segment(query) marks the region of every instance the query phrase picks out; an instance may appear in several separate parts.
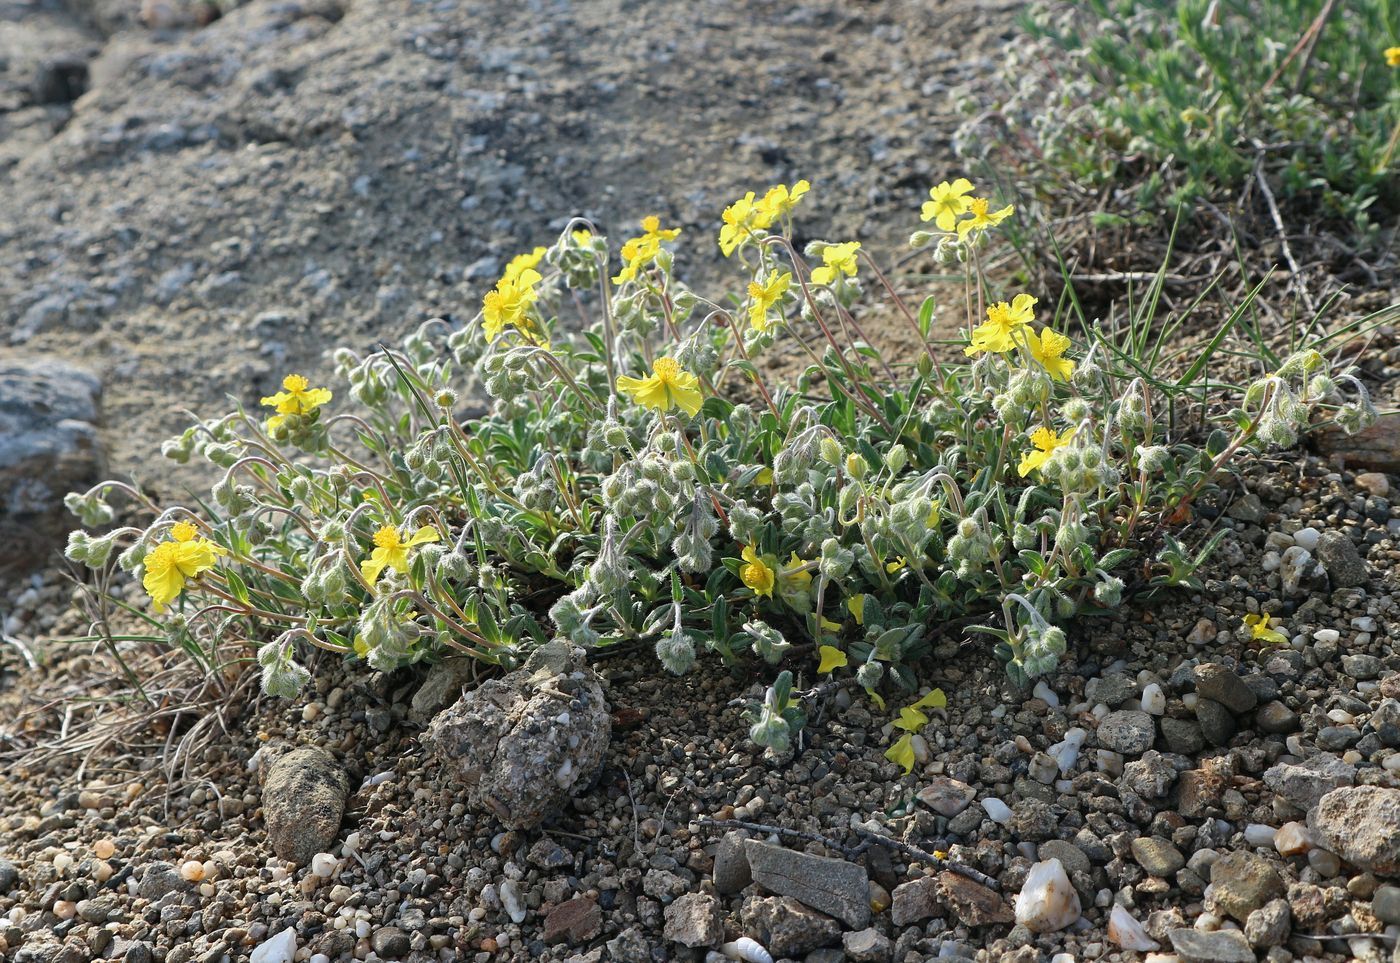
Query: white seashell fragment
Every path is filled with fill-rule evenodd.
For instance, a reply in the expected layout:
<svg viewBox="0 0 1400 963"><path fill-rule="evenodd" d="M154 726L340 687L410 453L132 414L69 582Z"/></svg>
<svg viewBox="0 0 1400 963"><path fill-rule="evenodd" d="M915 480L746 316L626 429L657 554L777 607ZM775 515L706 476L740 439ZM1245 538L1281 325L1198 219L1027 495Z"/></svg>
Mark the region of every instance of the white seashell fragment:
<svg viewBox="0 0 1400 963"><path fill-rule="evenodd" d="M774 958L763 946L756 941L748 937L741 937L735 941L726 943L721 946L721 953L730 959L744 961L744 963L774 963Z"/></svg>

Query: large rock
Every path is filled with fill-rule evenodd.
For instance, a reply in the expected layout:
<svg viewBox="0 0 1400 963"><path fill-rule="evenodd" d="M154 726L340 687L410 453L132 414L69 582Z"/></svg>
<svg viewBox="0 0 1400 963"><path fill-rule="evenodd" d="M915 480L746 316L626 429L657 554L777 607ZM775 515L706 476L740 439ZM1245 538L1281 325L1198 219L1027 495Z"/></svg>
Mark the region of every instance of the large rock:
<svg viewBox="0 0 1400 963"><path fill-rule="evenodd" d="M1265 784L1297 808L1306 811L1313 809L1325 794L1336 788L1355 784L1355 767L1330 753L1320 753L1298 763L1278 763L1264 772Z"/></svg>
<svg viewBox="0 0 1400 963"><path fill-rule="evenodd" d="M1243 924L1253 912L1271 901L1285 896L1287 891L1285 883L1273 864L1264 858L1248 852L1236 851L1220 857L1211 866L1211 883L1214 903L1220 910Z"/></svg>
<svg viewBox="0 0 1400 963"><path fill-rule="evenodd" d="M960 874L950 871L943 871L936 878L937 892L954 917L969 927L977 927L997 923L1012 923L1016 917L1001 895L983 885Z"/></svg>
<svg viewBox="0 0 1400 963"><path fill-rule="evenodd" d="M1400 413L1388 413L1382 415L1365 430L1349 435L1339 429L1328 429L1308 436L1323 455L1339 455L1348 469L1363 469L1394 474L1400 472Z"/></svg>
<svg viewBox="0 0 1400 963"><path fill-rule="evenodd" d="M851 929L862 929L869 924L870 915L868 878L864 868L846 860L817 856L756 840L748 840L745 844L745 851L753 880L765 889L780 896L790 896L815 909L841 920Z"/></svg>
<svg viewBox="0 0 1400 963"><path fill-rule="evenodd" d="M1108 714L1100 721L1097 731L1097 737L1101 746L1125 755L1136 756L1151 748L1156 738L1155 724L1151 715L1145 712L1134 710L1119 710Z"/></svg>
<svg viewBox="0 0 1400 963"><path fill-rule="evenodd" d="M1258 701L1256 694L1245 684L1241 677L1226 666L1214 663L1207 663L1195 667L1196 690L1199 696L1216 701L1235 714L1242 714L1255 708Z"/></svg>
<svg viewBox="0 0 1400 963"><path fill-rule="evenodd" d="M534 828L566 802L576 787L589 781L603 761L610 738L610 720L599 676L583 664L581 653L562 642L550 642L535 652L524 667L500 679L487 680L434 719L424 739L440 764L465 788L470 805L492 812L508 829Z"/></svg>
<svg viewBox="0 0 1400 963"><path fill-rule="evenodd" d="M280 858L304 865L316 854L330 849L338 833L350 787L349 776L330 752L318 747L304 747L285 753L270 764L263 780L263 814L273 851Z"/></svg>
<svg viewBox="0 0 1400 963"><path fill-rule="evenodd" d="M835 944L840 940L842 929L835 920L808 907L796 899L785 897L752 897L746 901L741 915L746 931L755 934L756 939L775 957L798 957L824 946Z"/></svg>
<svg viewBox="0 0 1400 963"><path fill-rule="evenodd" d="M97 377L65 362L44 357L24 360L0 359L0 545L0 577L15 577L43 565L79 523L64 506L63 499L70 491L84 491L102 479L103 453L96 426L99 419L101 384Z"/></svg>
<svg viewBox="0 0 1400 963"><path fill-rule="evenodd" d="M1353 786L1333 789L1325 794L1308 816L1308 824L1320 837L1325 847L1360 869L1388 876L1400 875L1400 790L1373 786Z"/></svg>
<svg viewBox="0 0 1400 963"><path fill-rule="evenodd" d="M1316 549L1316 555L1326 571L1334 588L1349 588L1363 585L1370 579L1370 573L1355 544L1343 531L1329 531L1323 533Z"/></svg>

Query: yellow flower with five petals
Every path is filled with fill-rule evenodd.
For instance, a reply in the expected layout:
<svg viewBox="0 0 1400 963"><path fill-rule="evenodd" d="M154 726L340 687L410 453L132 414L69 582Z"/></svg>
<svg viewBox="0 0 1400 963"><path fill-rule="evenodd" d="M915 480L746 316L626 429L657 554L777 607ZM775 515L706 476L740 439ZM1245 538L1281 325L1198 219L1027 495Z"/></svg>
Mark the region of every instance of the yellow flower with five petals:
<svg viewBox="0 0 1400 963"><path fill-rule="evenodd" d="M758 202L757 207L760 213L758 227L764 230L780 218L789 214L799 201L810 189L810 183L803 179L796 182L789 191L788 185L778 185L768 190L762 200Z"/></svg>
<svg viewBox="0 0 1400 963"><path fill-rule="evenodd" d="M503 273L503 278L508 281L516 281L525 270L536 269L548 249L542 246L537 246L531 252L518 255L508 263Z"/></svg>
<svg viewBox="0 0 1400 963"><path fill-rule="evenodd" d="M762 282L753 281L749 283L748 290L750 301L749 318L752 329L761 333L766 333L770 327L769 313L788 291L792 278L791 272L778 273L774 272Z"/></svg>
<svg viewBox="0 0 1400 963"><path fill-rule="evenodd" d="M1063 357L1064 353L1072 345L1069 338L1047 327L1042 329L1038 338L1033 335L1027 338L1027 347L1035 361L1041 365L1053 378L1066 383L1074 371L1074 362Z"/></svg>
<svg viewBox="0 0 1400 963"><path fill-rule="evenodd" d="M741 554L744 563L740 569L740 577L744 584L757 595L771 598L776 582L776 578L773 568L759 557L753 545L745 546Z"/></svg>
<svg viewBox="0 0 1400 963"><path fill-rule="evenodd" d="M651 263L661 251L661 243L675 239L681 234L681 229L661 229L658 216L651 215L644 218L641 223L643 233L626 241L623 245L620 253L623 264L621 271L612 279L614 284L621 284L636 277L641 268Z"/></svg>
<svg viewBox="0 0 1400 963"><path fill-rule="evenodd" d="M861 249L861 242L847 242L839 244L827 244L822 251L823 264L812 270L811 277L814 283L827 285L835 282L839 276L855 277L858 266L857 252Z"/></svg>
<svg viewBox="0 0 1400 963"><path fill-rule="evenodd" d="M973 201L968 195L974 188L971 182L965 178L958 178L951 183L943 181L930 190L929 195L930 199L922 205L921 221L934 220L940 231L953 232L957 219L971 208Z"/></svg>
<svg viewBox="0 0 1400 963"><path fill-rule="evenodd" d="M1018 471L1021 477L1025 477L1032 471L1041 467L1057 449L1069 443L1076 431L1072 428L1060 435L1052 429L1042 426L1034 431L1030 437L1033 449L1023 455L1018 467Z"/></svg>
<svg viewBox="0 0 1400 963"><path fill-rule="evenodd" d="M261 405L275 408L276 414L268 420L268 431L275 431L292 415L307 415L330 401L333 396L331 390L324 388L311 388L307 379L300 374L291 374L284 378L282 384L283 390L273 395L261 398Z"/></svg>
<svg viewBox="0 0 1400 963"><path fill-rule="evenodd" d="M228 554L226 549L198 535L198 528L190 521L181 521L172 526L170 533L171 539L160 543L143 558L143 587L151 597L157 614L161 612L182 593L187 584L215 566L219 557Z"/></svg>
<svg viewBox="0 0 1400 963"><path fill-rule="evenodd" d="M375 547L370 558L361 562L361 573L371 585L375 584L386 567L401 573L408 573L410 562L410 550L419 545L440 541L440 534L435 528L428 526L421 527L405 540L396 526L386 525L378 529L373 536Z"/></svg>
<svg viewBox="0 0 1400 963"><path fill-rule="evenodd" d="M1250 628L1252 640L1261 641L1277 644L1283 644L1288 642L1287 636L1271 627L1272 619L1268 614L1246 614L1243 618L1244 623Z"/></svg>
<svg viewBox="0 0 1400 963"><path fill-rule="evenodd" d="M981 352L1002 353L1012 350L1016 346L1020 330L1034 321L1034 307L1037 302L1035 297L1025 293L1016 295L1012 302L996 302L987 308L987 320L973 329L970 344L964 349L966 355L972 356Z"/></svg>
<svg viewBox="0 0 1400 963"><path fill-rule="evenodd" d="M1014 208L1011 204L997 211L989 211L990 201L985 198L974 198L968 209L971 217L960 221L956 224L959 238L964 241L970 233L975 230L984 231L995 226L1013 213Z"/></svg>
<svg viewBox="0 0 1400 963"><path fill-rule="evenodd" d="M539 297L534 287L542 278L538 271L527 267L518 272L514 277L502 277L492 291L487 293L483 301L483 329L489 341L494 341L509 327L513 327L534 340L534 323L526 316L529 308Z"/></svg>
<svg viewBox="0 0 1400 963"><path fill-rule="evenodd" d="M642 378L619 376L616 381L617 388L637 403L663 412L677 406L693 417L701 408L703 397L698 387L698 377L686 371L671 357L660 357L654 362L652 375Z"/></svg>

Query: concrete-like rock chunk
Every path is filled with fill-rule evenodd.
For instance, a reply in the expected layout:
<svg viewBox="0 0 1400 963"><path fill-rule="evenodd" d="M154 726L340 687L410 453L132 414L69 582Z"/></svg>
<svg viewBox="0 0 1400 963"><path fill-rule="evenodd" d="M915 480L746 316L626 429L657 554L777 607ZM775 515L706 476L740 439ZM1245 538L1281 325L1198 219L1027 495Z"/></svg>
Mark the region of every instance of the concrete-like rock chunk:
<svg viewBox="0 0 1400 963"><path fill-rule="evenodd" d="M1323 796L1308 816L1308 825L1318 834L1326 848L1360 869L1387 876L1400 876L1400 790L1375 786L1350 786L1332 789Z"/></svg>
<svg viewBox="0 0 1400 963"><path fill-rule="evenodd" d="M350 778L333 754L321 747L302 747L286 753L271 763L265 775L262 792L264 817L271 846L277 856L300 865L306 865L315 854L329 850L337 837L350 787Z"/></svg>
<svg viewBox="0 0 1400 963"><path fill-rule="evenodd" d="M790 896L815 909L841 920L851 929L862 929L870 924L869 884L865 868L846 860L817 856L758 840L746 840L745 851L753 880L766 890L781 896Z"/></svg>
<svg viewBox="0 0 1400 963"><path fill-rule="evenodd" d="M562 642L550 642L534 652L522 669L483 683L434 718L424 740L444 768L466 789L469 804L492 813L509 829L533 829L565 803L577 786L587 783L603 761L611 734L611 723L599 676L582 662L581 653Z"/></svg>

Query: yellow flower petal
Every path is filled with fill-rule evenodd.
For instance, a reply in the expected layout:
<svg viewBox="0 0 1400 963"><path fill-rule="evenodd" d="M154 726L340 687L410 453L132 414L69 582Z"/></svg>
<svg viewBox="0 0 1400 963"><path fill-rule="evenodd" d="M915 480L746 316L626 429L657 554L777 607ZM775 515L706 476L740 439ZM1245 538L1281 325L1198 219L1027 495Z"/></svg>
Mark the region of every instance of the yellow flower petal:
<svg viewBox="0 0 1400 963"><path fill-rule="evenodd" d="M912 733L907 732L884 753L885 757L901 767L906 776L912 772L915 762L915 756L912 744Z"/></svg>
<svg viewBox="0 0 1400 963"><path fill-rule="evenodd" d="M917 732L929 723L929 718L915 706L906 706L901 709L899 719L893 723L894 728L899 728L911 733Z"/></svg>
<svg viewBox="0 0 1400 963"><path fill-rule="evenodd" d="M947 699L945 693L939 688L935 688L919 700L913 704L913 708L919 709L928 708L938 709L945 708L947 704Z"/></svg>
<svg viewBox="0 0 1400 963"><path fill-rule="evenodd" d="M864 594L858 594L850 597L845 601L848 609L858 625L863 625L863 618L865 601L867 596Z"/></svg>
<svg viewBox="0 0 1400 963"><path fill-rule="evenodd" d="M828 674L837 668L846 667L849 663L846 653L836 647L828 645L819 646L820 662L818 669L818 674Z"/></svg>

